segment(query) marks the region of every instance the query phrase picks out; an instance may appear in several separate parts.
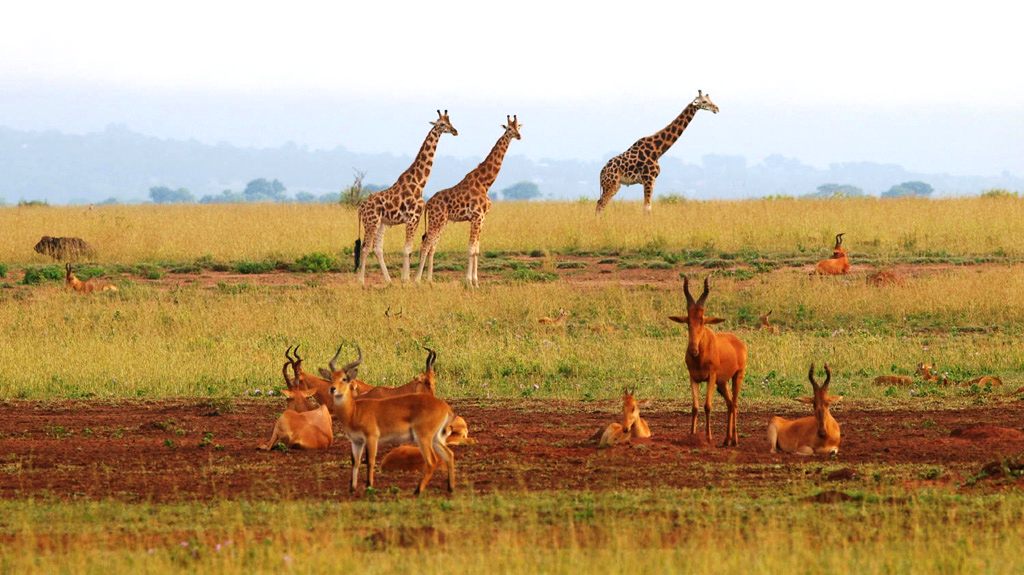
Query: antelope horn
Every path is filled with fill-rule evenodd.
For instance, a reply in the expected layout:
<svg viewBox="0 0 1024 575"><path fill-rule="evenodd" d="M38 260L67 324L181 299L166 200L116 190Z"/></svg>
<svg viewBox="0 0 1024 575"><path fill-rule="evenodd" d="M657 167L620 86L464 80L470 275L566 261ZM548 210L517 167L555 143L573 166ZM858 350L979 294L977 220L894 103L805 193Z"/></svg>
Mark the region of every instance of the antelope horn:
<svg viewBox="0 0 1024 575"><path fill-rule="evenodd" d="M809 380L812 386L812 389L816 392L820 389L814 377L814 364L812 363L810 367L809 374L808 373Z"/></svg>
<svg viewBox="0 0 1024 575"><path fill-rule="evenodd" d="M343 345L342 343L337 350L334 356L329 362L329 367L332 372L338 371L335 366L335 362L339 356Z"/></svg>
<svg viewBox="0 0 1024 575"><path fill-rule="evenodd" d="M691 294L688 287L688 277L684 276L684 294L686 298L688 307L694 305L694 299Z"/></svg>
<svg viewBox="0 0 1024 575"><path fill-rule="evenodd" d="M283 364L282 369L282 374L284 378L287 388L291 390L293 382L288 378L287 373L287 369L289 365L291 365L290 361Z"/></svg>
<svg viewBox="0 0 1024 575"><path fill-rule="evenodd" d="M837 249L841 246L842 242L842 236L846 233L840 233L836 235L836 239L835 248L833 249Z"/></svg>
<svg viewBox="0 0 1024 575"><path fill-rule="evenodd" d="M827 392L830 383L831 375L830 369L827 363L825 363L824 366L826 374L826 379L824 383L821 387L822 390Z"/></svg>
<svg viewBox="0 0 1024 575"><path fill-rule="evenodd" d="M707 297L709 293L709 281L710 275L705 277L703 290L702 294L698 299L696 303L697 306L703 307Z"/></svg>
<svg viewBox="0 0 1024 575"><path fill-rule="evenodd" d="M425 348L429 352L426 361L426 367L425 371L432 371L434 362L436 361L436 357L437 355L435 351L428 347L422 346L424 350Z"/></svg>
<svg viewBox="0 0 1024 575"><path fill-rule="evenodd" d="M296 345L293 351L293 352L295 356L295 362L297 362L301 363L304 359L300 357L298 353L299 345Z"/></svg>
<svg viewBox="0 0 1024 575"><path fill-rule="evenodd" d="M285 356L289 363L291 363L295 361L293 357L291 355L292 346L290 346L286 349L286 353Z"/></svg>
<svg viewBox="0 0 1024 575"><path fill-rule="evenodd" d="M347 373L354 369L360 365L362 360L361 349L357 345L358 355L357 360L345 365L341 370ZM340 346L339 349L340 352Z"/></svg>

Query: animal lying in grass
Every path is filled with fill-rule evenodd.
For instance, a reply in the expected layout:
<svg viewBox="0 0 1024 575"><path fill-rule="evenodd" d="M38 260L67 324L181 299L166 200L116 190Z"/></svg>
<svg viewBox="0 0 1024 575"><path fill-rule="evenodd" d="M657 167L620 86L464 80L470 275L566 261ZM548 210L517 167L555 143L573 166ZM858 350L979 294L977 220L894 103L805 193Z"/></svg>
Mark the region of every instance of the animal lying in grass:
<svg viewBox="0 0 1024 575"><path fill-rule="evenodd" d="M821 275L845 275L849 273L850 264L846 253L842 246L844 232L836 235L832 256L830 258L817 262L814 273Z"/></svg>
<svg viewBox="0 0 1024 575"><path fill-rule="evenodd" d="M769 324L769 316L773 313L773 309L767 312L767 313L759 315L760 323L758 329L764 332L772 334L779 334L779 328L775 326Z"/></svg>
<svg viewBox="0 0 1024 575"><path fill-rule="evenodd" d="M400 445L391 450L383 459L380 466L382 471L418 471L425 472L425 462L418 446L414 445ZM450 425L450 434L446 441L447 445L475 444L476 440L468 437L468 427L465 419L457 415ZM447 470L446 466L442 459L438 464L439 470Z"/></svg>
<svg viewBox="0 0 1024 575"><path fill-rule="evenodd" d="M563 325L568 313L564 308L560 308L557 316L553 318L545 316L538 319L538 324L549 325Z"/></svg>
<svg viewBox="0 0 1024 575"><path fill-rule="evenodd" d="M943 375L939 376L934 373L934 368L933 364L919 363L917 367L917 374L922 376L925 381L946 384L968 386L976 385L983 386L989 385L991 386L1002 385L1002 381L999 377L992 375L986 375L974 378L968 381L962 382L955 381Z"/></svg>
<svg viewBox="0 0 1024 575"><path fill-rule="evenodd" d="M640 416L639 405L634 396L635 390L624 388L622 398L623 402L621 422L611 423L605 430L598 443L598 447L606 447L626 443L635 438L648 438L652 436L648 423Z"/></svg>
<svg viewBox="0 0 1024 575"><path fill-rule="evenodd" d="M827 362L824 367L826 374L826 381L819 387L814 377L814 364L811 365L808 375L814 394L814 396L795 398L800 402L812 405L815 415L793 420L789 420L778 416L772 418L768 426L767 435L771 453L775 453L779 450L788 453L803 455L838 455L840 440L840 426L830 413L830 406L842 399L842 396L832 396L827 393L832 375Z"/></svg>
<svg viewBox="0 0 1024 575"><path fill-rule="evenodd" d="M91 294L95 292L117 292L118 288L114 285L110 283L103 283L92 280L82 281L72 273L72 267L69 262L66 266L66 288L82 294Z"/></svg>
<svg viewBox="0 0 1024 575"><path fill-rule="evenodd" d="M290 448L317 449L327 449L332 445L334 439L331 414L327 403L314 408L309 400L316 393L316 389L299 389L300 379L298 372L293 380L289 380L287 372L290 362L283 365L282 372L288 389L281 391L287 398L287 408L275 423L271 438L264 444L257 447L263 450L270 450L280 443Z"/></svg>

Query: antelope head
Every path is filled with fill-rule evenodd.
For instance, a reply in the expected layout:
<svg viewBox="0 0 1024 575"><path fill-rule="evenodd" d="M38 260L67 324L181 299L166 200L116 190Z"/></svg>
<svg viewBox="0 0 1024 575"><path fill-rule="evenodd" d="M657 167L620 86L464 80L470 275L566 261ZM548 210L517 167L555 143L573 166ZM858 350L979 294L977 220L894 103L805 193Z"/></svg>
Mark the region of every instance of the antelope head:
<svg viewBox="0 0 1024 575"><path fill-rule="evenodd" d="M688 277L684 277L684 292L687 302L687 316L672 316L668 318L678 323L687 324L689 339L687 352L694 357L699 357L700 343L704 336L706 326L721 323L725 319L714 317L704 317L704 305L710 289L709 276L704 279L704 287L701 296L695 300L688 289Z"/></svg>
<svg viewBox="0 0 1024 575"><path fill-rule="evenodd" d="M339 357L342 346L339 346L334 357L329 362L329 370L319 369L321 376L331 382L331 393L335 395L336 391L340 392L342 385L351 385L351 382L357 378L358 368L362 361L361 348L357 347L358 353L358 359L345 365L340 368L336 368L336 361Z"/></svg>
<svg viewBox="0 0 1024 575"><path fill-rule="evenodd" d="M639 418L639 413L638 404L635 398L635 388L631 390L624 386L623 393L623 419L622 423L623 433L627 434L631 431L633 426Z"/></svg>
<svg viewBox="0 0 1024 575"><path fill-rule="evenodd" d="M846 233L840 233L836 235L832 258L837 258L845 256L845 251L842 247L842 237Z"/></svg>
<svg viewBox="0 0 1024 575"><path fill-rule="evenodd" d="M807 397L795 398L799 402L812 405L815 419L817 424L817 434L819 438L823 439L827 438L826 421L830 415L829 409L831 404L842 399L842 396L829 396L828 389L830 384L831 374L828 364L824 364L826 375L826 379L824 383L819 386L814 377L814 366L812 362L808 375L814 394L812 397Z"/></svg>

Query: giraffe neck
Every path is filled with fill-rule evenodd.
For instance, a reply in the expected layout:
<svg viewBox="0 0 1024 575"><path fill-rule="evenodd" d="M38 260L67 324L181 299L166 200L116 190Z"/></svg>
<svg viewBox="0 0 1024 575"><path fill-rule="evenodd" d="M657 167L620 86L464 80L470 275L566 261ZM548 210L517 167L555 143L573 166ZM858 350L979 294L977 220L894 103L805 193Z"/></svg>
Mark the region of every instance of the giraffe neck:
<svg viewBox="0 0 1024 575"><path fill-rule="evenodd" d="M422 192L429 178L436 149L441 133L436 127L431 129L421 147L413 163L398 179L396 186L402 184L416 188Z"/></svg>
<svg viewBox="0 0 1024 575"><path fill-rule="evenodd" d="M659 157L663 154L676 142L693 118L698 108L691 103L670 124L660 131L649 137L652 141L656 156Z"/></svg>
<svg viewBox="0 0 1024 575"><path fill-rule="evenodd" d="M481 164L468 175L466 179L472 179L486 191L493 184L497 177L503 161L503 158L509 147L511 139L511 135L507 132L500 137L491 151Z"/></svg>

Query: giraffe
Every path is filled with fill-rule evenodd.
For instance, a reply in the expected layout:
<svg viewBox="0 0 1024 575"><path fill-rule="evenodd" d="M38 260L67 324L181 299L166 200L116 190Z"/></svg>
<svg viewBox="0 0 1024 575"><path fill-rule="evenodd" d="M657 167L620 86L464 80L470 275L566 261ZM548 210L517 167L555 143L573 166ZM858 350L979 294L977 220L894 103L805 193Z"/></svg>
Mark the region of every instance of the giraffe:
<svg viewBox="0 0 1024 575"><path fill-rule="evenodd" d="M651 201L654 183L660 172L658 160L679 138L699 109L707 110L717 114L719 109L710 99L699 90L698 95L680 114L673 122L655 134L639 139L625 152L610 159L601 171L600 182L602 193L597 203L597 214L601 212L622 185L642 184L644 188L644 212L649 216L651 212Z"/></svg>
<svg viewBox="0 0 1024 575"><path fill-rule="evenodd" d="M438 121L430 122L432 126L413 163L390 188L371 194L359 204L358 212L360 225L365 231L365 241L356 240L356 263L359 283L365 284L365 271L368 253L372 245L378 263L382 271L385 283L390 285L391 279L385 264L383 246L384 234L388 226L404 224L406 229L402 281L408 281L410 273L410 258L413 240L424 206L422 193L429 177L437 145L441 135L447 133L457 136L458 132L451 124L446 109L443 114L438 110Z"/></svg>
<svg viewBox="0 0 1024 575"><path fill-rule="evenodd" d="M419 269L415 281L421 281L425 263L429 260L427 281L432 281L434 251L447 222L470 221L470 231L466 280L469 285L478 287L479 240L483 223L491 204L488 194L489 189L497 177L504 157L512 139L521 139L517 116L507 117L507 125L501 126L505 130L487 157L455 186L438 192L426 202L427 231L422 240Z"/></svg>

